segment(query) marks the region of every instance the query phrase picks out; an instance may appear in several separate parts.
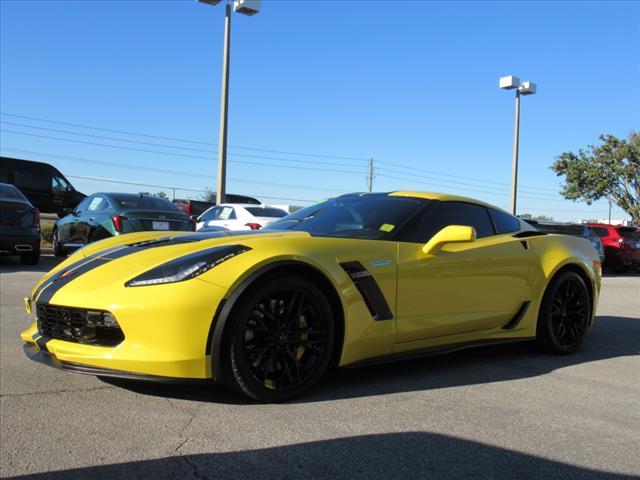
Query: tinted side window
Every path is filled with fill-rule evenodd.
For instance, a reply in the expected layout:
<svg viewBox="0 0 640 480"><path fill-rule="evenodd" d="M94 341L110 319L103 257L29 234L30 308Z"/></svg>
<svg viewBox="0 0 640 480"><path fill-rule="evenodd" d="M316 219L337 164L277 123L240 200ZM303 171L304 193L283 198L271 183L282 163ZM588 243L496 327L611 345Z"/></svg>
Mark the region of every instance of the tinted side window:
<svg viewBox="0 0 640 480"><path fill-rule="evenodd" d="M88 205L90 204L94 197L92 196L88 196L90 197L87 197L75 207L75 212L77 213L81 213L87 210Z"/></svg>
<svg viewBox="0 0 640 480"><path fill-rule="evenodd" d="M52 191L55 193L64 193L71 190L69 183L65 179L55 174L52 177Z"/></svg>
<svg viewBox="0 0 640 480"><path fill-rule="evenodd" d="M490 208L488 210L495 226L497 233L501 234L519 231L520 229L520 221L516 218L504 212L503 212Z"/></svg>
<svg viewBox="0 0 640 480"><path fill-rule="evenodd" d="M95 196L90 203L87 209L89 211L97 211L97 212L105 210L110 207L109 206L108 202L104 198L99 196Z"/></svg>
<svg viewBox="0 0 640 480"><path fill-rule="evenodd" d="M591 227L594 232L595 232L597 236L602 237L607 237L608 235L608 229L601 227Z"/></svg>
<svg viewBox="0 0 640 480"><path fill-rule="evenodd" d="M215 220L219 211L220 211L220 207L216 207L210 209L200 216L199 221L208 221Z"/></svg>
<svg viewBox="0 0 640 480"><path fill-rule="evenodd" d="M32 170L16 170L14 173L14 181L16 186L22 190L31 191L50 192L51 188L51 179L49 174L46 170L39 168L35 168Z"/></svg>
<svg viewBox="0 0 640 480"><path fill-rule="evenodd" d="M444 202L437 205L433 211L425 216L418 230L417 242L425 243L439 231L445 227L451 225L462 225L474 227L478 238L494 235L494 230L488 213L486 207L463 202Z"/></svg>
<svg viewBox="0 0 640 480"><path fill-rule="evenodd" d="M224 206L226 207L221 207L221 208L216 218L218 220L232 220L236 219L236 215L234 210L232 207L228 207Z"/></svg>

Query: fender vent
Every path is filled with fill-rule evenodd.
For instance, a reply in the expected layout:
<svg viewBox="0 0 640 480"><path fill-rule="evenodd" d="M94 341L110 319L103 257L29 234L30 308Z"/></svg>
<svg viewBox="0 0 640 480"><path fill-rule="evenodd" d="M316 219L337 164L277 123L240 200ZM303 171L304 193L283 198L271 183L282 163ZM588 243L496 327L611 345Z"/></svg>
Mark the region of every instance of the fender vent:
<svg viewBox="0 0 640 480"><path fill-rule="evenodd" d="M374 320L378 321L389 320L393 318L392 314L381 290L370 272L366 270L360 262L354 261L340 264L343 269L350 277L363 299Z"/></svg>

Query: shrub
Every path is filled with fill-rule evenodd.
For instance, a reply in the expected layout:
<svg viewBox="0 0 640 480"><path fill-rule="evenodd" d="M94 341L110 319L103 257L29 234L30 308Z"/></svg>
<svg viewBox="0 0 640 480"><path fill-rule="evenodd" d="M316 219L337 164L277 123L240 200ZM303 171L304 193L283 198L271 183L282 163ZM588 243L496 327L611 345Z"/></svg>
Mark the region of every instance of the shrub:
<svg viewBox="0 0 640 480"><path fill-rule="evenodd" d="M49 243L52 243L52 237L54 224L52 223L47 223L49 222L41 224L41 237L42 241Z"/></svg>

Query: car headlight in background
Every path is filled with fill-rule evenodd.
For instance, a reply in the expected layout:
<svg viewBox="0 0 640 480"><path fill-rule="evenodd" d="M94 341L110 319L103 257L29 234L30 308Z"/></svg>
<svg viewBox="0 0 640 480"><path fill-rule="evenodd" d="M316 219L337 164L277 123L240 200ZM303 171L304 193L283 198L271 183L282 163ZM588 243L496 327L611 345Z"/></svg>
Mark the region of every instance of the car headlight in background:
<svg viewBox="0 0 640 480"><path fill-rule="evenodd" d="M250 250L250 248L242 245L228 245L208 249L184 256L161 265L150 270L127 282L125 286L130 287L145 286L172 283L178 282L194 278L237 255Z"/></svg>

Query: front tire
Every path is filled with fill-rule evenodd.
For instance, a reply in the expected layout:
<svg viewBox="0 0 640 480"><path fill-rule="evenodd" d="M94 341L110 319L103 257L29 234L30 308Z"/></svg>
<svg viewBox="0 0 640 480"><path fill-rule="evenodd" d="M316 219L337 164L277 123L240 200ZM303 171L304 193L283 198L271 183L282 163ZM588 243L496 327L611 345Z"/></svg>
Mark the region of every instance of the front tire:
<svg viewBox="0 0 640 480"><path fill-rule="evenodd" d="M566 271L554 278L547 288L541 304L537 327L537 342L544 351L560 355L565 355L573 353L581 346L592 314L592 308L591 299L586 284L580 275L571 271Z"/></svg>
<svg viewBox="0 0 640 480"><path fill-rule="evenodd" d="M325 373L330 363L335 342L335 322L331 307L322 292L312 283L300 277L287 276L260 283L243 298L232 315L230 329L226 334L226 346L223 358L229 358L227 380L231 386L250 398L263 402L280 402L296 397L311 388Z"/></svg>

